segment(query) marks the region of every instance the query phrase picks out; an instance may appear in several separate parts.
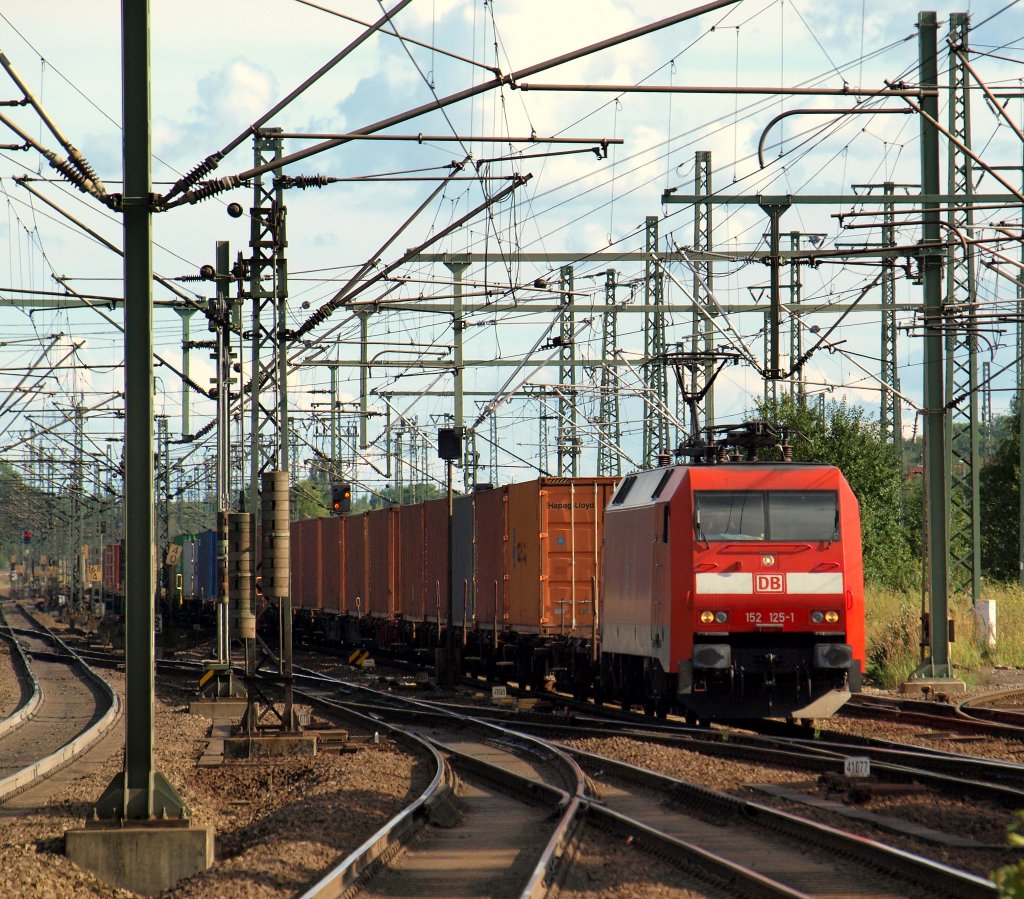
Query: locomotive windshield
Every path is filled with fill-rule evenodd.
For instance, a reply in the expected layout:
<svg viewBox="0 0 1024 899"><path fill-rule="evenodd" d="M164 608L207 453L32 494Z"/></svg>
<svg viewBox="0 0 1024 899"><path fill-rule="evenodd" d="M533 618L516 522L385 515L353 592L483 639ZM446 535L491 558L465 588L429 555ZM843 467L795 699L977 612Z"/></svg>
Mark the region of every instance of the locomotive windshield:
<svg viewBox="0 0 1024 899"><path fill-rule="evenodd" d="M834 491L696 491L695 496L695 534L699 541L833 541L839 538L838 497Z"/></svg>

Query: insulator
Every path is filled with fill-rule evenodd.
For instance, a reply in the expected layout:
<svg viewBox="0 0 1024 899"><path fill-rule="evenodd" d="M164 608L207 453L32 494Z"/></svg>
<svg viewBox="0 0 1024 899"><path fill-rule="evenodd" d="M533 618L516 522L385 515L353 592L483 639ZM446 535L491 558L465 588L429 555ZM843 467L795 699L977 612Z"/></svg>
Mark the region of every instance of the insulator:
<svg viewBox="0 0 1024 899"><path fill-rule="evenodd" d="M91 165L80 152L73 146L69 148L69 155L78 169L94 186L96 190L102 194L106 193L100 184L100 180Z"/></svg>
<svg viewBox="0 0 1024 899"><path fill-rule="evenodd" d="M97 193L92 182L87 180L83 176L68 160L59 158L54 155L49 161L52 167L70 182L84 192L95 195Z"/></svg>
<svg viewBox="0 0 1024 899"><path fill-rule="evenodd" d="M323 187L328 185L333 180L324 175L302 175L291 177L286 176L281 179L283 187L295 187L303 190L312 187Z"/></svg>
<svg viewBox="0 0 1024 899"><path fill-rule="evenodd" d="M237 176L232 175L206 182L191 190L185 196L185 200L190 204L195 204L224 191L237 187L240 183Z"/></svg>
<svg viewBox="0 0 1024 899"><path fill-rule="evenodd" d="M173 185L169 195L174 195L191 187L200 181L203 177L216 168L222 158L219 153L215 153L205 159Z"/></svg>
<svg viewBox="0 0 1024 899"><path fill-rule="evenodd" d="M783 458L785 462L792 462L793 458L793 449L791 444L787 441L782 444L782 448Z"/></svg>

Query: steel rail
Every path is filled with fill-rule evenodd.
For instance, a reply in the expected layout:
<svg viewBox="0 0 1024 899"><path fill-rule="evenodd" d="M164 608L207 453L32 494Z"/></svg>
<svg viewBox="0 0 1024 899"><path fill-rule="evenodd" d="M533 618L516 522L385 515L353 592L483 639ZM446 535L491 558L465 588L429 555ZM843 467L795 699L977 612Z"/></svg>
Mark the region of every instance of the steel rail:
<svg viewBox="0 0 1024 899"><path fill-rule="evenodd" d="M108 707L99 720L58 749L30 765L0 780L0 803L8 799L75 760L103 738L120 719L122 712L120 697L107 681L96 672L70 647L59 637L39 622L26 610L19 606L19 610L35 624L41 637L54 641L72 660L72 664L82 671L86 680L92 681L109 702Z"/></svg>
<svg viewBox="0 0 1024 899"><path fill-rule="evenodd" d="M318 881L301 895L302 899L319 899L344 895L376 866L382 865L398 854L430 819L433 809L453 793L452 771L434 746L414 734L380 720L346 708L338 703L304 691L295 690L295 695L314 705L330 710L334 714L341 714L374 731L387 730L395 742L414 753L427 754L434 764L434 774L426 789L408 806L387 822Z"/></svg>
<svg viewBox="0 0 1024 899"><path fill-rule="evenodd" d="M767 806L631 765L618 760L573 748L568 751L573 755L629 781L642 784L677 802L714 809L716 814L734 815L754 826L786 835L804 845L812 843L836 852L847 858L881 870L900 881L913 883L938 895L967 899L997 896L997 888L993 882L929 859Z"/></svg>
<svg viewBox="0 0 1024 899"><path fill-rule="evenodd" d="M794 899L804 899L808 894L791 888L742 865L708 851L694 844L672 836L592 801L587 802L587 822L595 824L601 828L618 832L628 837L638 837L641 844L648 842L652 844L653 851L684 870L691 871L695 868L703 872L707 872L712 879L725 879L732 895L755 897L790 897Z"/></svg>
<svg viewBox="0 0 1024 899"><path fill-rule="evenodd" d="M6 622L0 609L0 619L1 624L0 636L12 646L12 661L19 674L19 682L27 681L31 686L30 695L12 713L0 722L0 738L30 719L39 709L42 699L41 689L24 649L13 634L13 630Z"/></svg>
<svg viewBox="0 0 1024 899"><path fill-rule="evenodd" d="M579 826L581 812L584 806L586 781L582 771L572 757L561 748L527 734L516 732L502 726L451 710L437 709L430 703L403 697L387 697L401 705L422 712L440 714L445 722L471 726L505 737L512 737L519 742L526 741L536 753L555 758L568 770L572 785L572 793L528 780L530 792L554 795L563 808L560 819L532 871L528 880L520 894L521 899L537 899L548 894L554 883L556 869ZM458 757L462 764L473 767L478 773L486 773L490 778L517 777L512 773L461 753L448 746L443 746L444 751ZM380 691L321 676L321 680L333 682L378 696L382 695ZM336 707L336 703L297 690L296 695L303 695L328 707ZM519 783L516 791L523 789ZM368 721L378 720L366 717Z"/></svg>
<svg viewBox="0 0 1024 899"><path fill-rule="evenodd" d="M571 766L578 778L577 787L572 795L562 789L541 783L433 740L437 747L456 761L456 767L462 767L491 782L520 801L533 801L548 805L560 812L559 819L526 884L519 893L520 899L539 899L548 895L554 883L556 869L580 827L583 808L584 777L577 764L560 751L560 759Z"/></svg>
<svg viewBox="0 0 1024 899"><path fill-rule="evenodd" d="M561 789L540 783L461 752L436 740L434 744L456 759L457 763L498 784L514 789L518 797L525 792L536 798L546 795L550 801L560 801L564 807L560 820L521 895L521 899L535 899L548 895L555 886L560 864L573 840L578 839L581 824L592 817L606 828L620 830L653 844L674 863L720 883L724 882L740 896L803 897L801 893L736 863L666 834L628 817L603 808L585 795L585 779L571 752L546 740L429 702L387 695L387 699L396 705L375 706L374 721L385 715L400 713L410 714L421 723L426 718L463 722L521 741L526 738L535 749L551 754L570 767L577 784L572 795ZM382 695L380 691L330 678L319 677L369 694ZM351 709L351 704L346 703L342 708Z"/></svg>

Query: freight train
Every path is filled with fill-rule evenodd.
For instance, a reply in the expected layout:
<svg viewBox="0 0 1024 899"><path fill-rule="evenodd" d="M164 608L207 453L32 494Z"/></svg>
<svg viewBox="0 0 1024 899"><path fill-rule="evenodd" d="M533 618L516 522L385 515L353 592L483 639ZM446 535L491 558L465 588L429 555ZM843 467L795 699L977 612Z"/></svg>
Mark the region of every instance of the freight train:
<svg viewBox="0 0 1024 899"><path fill-rule="evenodd" d="M429 658L445 638L450 564L452 623L464 670L543 688L547 685L663 715L676 708L692 720L780 717L807 719L828 717L860 688L865 656L863 582L858 502L840 472L832 466L789 463L676 464L630 475L617 484L611 478L548 478L479 491L454 499L449 550L447 500L293 523L291 535L292 593L296 638L314 643L359 645Z"/></svg>
<svg viewBox="0 0 1024 899"><path fill-rule="evenodd" d="M827 718L860 688L865 659L863 578L858 502L838 469L825 465L740 461L734 456L637 472L624 478L545 478L456 496L449 530L447 499L291 523L291 588L295 640L312 645L359 646L431 662L446 639L450 582L451 622L462 667L467 672L541 688L550 687L663 715L674 709L697 721L768 717ZM160 606L165 619L184 625L212 623L217 590L215 533L179 537L170 590ZM104 594L117 598L122 581L123 547L114 543L103 550Z"/></svg>

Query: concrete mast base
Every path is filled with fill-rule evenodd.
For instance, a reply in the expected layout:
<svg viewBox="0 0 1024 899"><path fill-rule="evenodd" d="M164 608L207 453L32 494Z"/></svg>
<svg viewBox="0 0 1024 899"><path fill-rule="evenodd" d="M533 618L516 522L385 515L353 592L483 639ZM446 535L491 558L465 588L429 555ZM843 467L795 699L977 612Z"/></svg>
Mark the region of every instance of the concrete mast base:
<svg viewBox="0 0 1024 899"><path fill-rule="evenodd" d="M209 868L214 861L214 832L212 827L175 822L170 824L158 821L125 826L119 824L91 823L84 828L67 831L65 835L65 854L73 862L111 885L143 895L154 896L172 887L179 881Z"/></svg>

